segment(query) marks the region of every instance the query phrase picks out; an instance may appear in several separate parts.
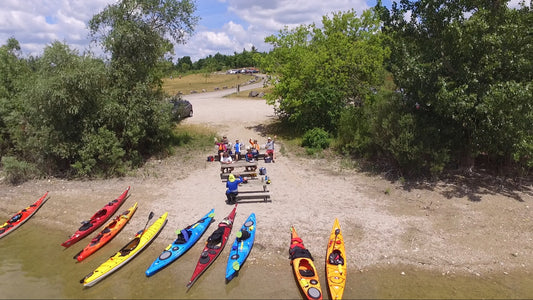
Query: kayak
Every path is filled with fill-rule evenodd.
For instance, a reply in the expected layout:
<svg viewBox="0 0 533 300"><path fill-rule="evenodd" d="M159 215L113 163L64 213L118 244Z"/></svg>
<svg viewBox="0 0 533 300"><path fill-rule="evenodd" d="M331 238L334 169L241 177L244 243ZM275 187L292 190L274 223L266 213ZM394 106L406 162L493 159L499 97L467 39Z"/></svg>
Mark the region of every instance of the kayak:
<svg viewBox="0 0 533 300"><path fill-rule="evenodd" d="M83 286L92 286L117 270L128 262L143 250L159 233L167 223L168 212L166 212L148 228L140 230L131 241L115 254L93 271L79 281L85 285ZM154 214L150 212L149 221Z"/></svg>
<svg viewBox="0 0 533 300"><path fill-rule="evenodd" d="M256 225L256 217L253 212L246 220L242 226L239 232L237 232L235 241L233 243L229 256L226 268L226 273L225 277L227 283L232 280L236 276L238 276L238 272L244 263L250 253L255 239Z"/></svg>
<svg viewBox="0 0 533 300"><path fill-rule="evenodd" d="M61 244L63 246L67 248L85 237L94 231L106 222L118 209L122 204L127 197L128 192L130 188L129 186L118 198L110 202L97 212L87 221L83 221L81 227L66 241Z"/></svg>
<svg viewBox="0 0 533 300"><path fill-rule="evenodd" d="M346 281L346 274L347 268L345 258L345 245L338 219L335 219L333 227L329 238L326 256L326 275L331 298L332 299L342 299Z"/></svg>
<svg viewBox="0 0 533 300"><path fill-rule="evenodd" d="M19 211L7 221L2 225L0 227L0 238L6 236L13 231L23 224L36 213L39 208L48 200L47 196L48 194L48 190L44 195L33 204Z"/></svg>
<svg viewBox="0 0 533 300"><path fill-rule="evenodd" d="M194 271L190 280L187 284L187 288L191 288L195 282L211 264L212 264L222 251L227 242L227 240L231 232L234 220L236 213L237 203L232 211L218 224L218 228L210 235L201 254Z"/></svg>
<svg viewBox="0 0 533 300"><path fill-rule="evenodd" d="M125 211L121 214L115 217L111 222L107 224L101 232L95 237L91 240L89 244L73 258L80 262L95 252L106 244L116 236L128 222L135 212L137 208L137 202L131 207Z"/></svg>
<svg viewBox="0 0 533 300"><path fill-rule="evenodd" d="M291 227L291 243L289 251L292 267L297 280L301 289L307 298L308 299L313 300L322 299L322 293L318 274L315 267L311 253L305 247L302 240L298 235L294 227Z"/></svg>
<svg viewBox="0 0 533 300"><path fill-rule="evenodd" d="M159 257L153 262L145 272L146 276L151 276L177 259L186 252L196 243L206 230L210 224L214 216L214 209L211 209L206 215L195 223L188 226L182 230L176 231L177 237L175 241L166 247Z"/></svg>

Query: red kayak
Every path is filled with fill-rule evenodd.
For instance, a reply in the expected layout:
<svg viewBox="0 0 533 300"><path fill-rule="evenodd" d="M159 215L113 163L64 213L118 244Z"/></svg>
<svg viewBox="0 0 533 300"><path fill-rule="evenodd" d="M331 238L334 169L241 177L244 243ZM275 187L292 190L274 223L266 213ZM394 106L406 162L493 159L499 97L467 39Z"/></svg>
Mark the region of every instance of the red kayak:
<svg viewBox="0 0 533 300"><path fill-rule="evenodd" d="M89 244L73 258L80 262L95 252L106 244L116 236L128 222L131 218L135 212L137 208L137 201L132 207L125 211L121 214L115 217L111 222L107 224L104 228L97 236L93 238Z"/></svg>
<svg viewBox="0 0 533 300"><path fill-rule="evenodd" d="M68 240L61 244L63 246L67 248L82 239L105 223L118 209L123 203L127 197L130 187L128 187L122 194L121 196L105 205L105 206L91 217L89 221L83 221L81 226Z"/></svg>
<svg viewBox="0 0 533 300"><path fill-rule="evenodd" d="M6 222L0 226L0 238L4 237L16 229L34 215L37 211L47 200L47 196L48 192L46 192L42 197L33 204L28 207L23 209L18 212Z"/></svg>
<svg viewBox="0 0 533 300"><path fill-rule="evenodd" d="M236 213L237 203L228 216L223 219L218 225L218 227L209 237L201 254L195 269L191 278L187 285L187 288L190 288L195 282L203 273L214 261L219 255L222 251L226 243L231 232Z"/></svg>

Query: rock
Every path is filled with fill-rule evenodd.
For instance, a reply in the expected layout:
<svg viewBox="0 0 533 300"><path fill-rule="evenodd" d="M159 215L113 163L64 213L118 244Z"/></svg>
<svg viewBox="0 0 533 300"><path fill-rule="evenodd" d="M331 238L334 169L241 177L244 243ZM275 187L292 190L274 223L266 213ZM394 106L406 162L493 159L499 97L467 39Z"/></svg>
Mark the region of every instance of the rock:
<svg viewBox="0 0 533 300"><path fill-rule="evenodd" d="M249 96L250 97L256 97L260 94L256 91L250 91Z"/></svg>

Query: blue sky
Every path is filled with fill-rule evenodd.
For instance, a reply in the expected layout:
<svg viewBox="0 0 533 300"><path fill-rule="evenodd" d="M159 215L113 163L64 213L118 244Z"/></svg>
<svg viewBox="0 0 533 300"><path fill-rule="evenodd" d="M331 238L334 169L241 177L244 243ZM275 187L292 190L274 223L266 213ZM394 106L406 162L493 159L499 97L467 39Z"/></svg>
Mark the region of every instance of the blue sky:
<svg viewBox="0 0 533 300"><path fill-rule="evenodd" d="M253 44L259 51L268 51L270 46L264 43L264 38L279 31L286 26L290 28L303 24L320 24L322 16L335 12L353 9L359 14L364 10L376 4L374 0L226 0L196 0L197 8L196 15L200 17L199 24L185 45L175 45L175 58L190 56L193 61L218 53L230 55L245 49L250 50ZM102 50L92 44L88 36L87 23L91 17L117 0L0 0L0 45L6 44L7 38L14 37L20 42L24 55L41 55L45 46L55 41L65 42L72 48L78 49L81 54L88 49L97 55L102 55ZM390 6L391 0L382 0L383 4ZM513 4L520 0L511 0Z"/></svg>

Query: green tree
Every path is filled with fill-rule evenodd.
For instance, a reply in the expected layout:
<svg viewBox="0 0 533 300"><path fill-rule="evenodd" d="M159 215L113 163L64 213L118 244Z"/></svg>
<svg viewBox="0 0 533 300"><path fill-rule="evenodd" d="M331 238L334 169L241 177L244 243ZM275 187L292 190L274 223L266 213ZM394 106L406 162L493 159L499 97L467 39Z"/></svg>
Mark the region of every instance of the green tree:
<svg viewBox="0 0 533 300"><path fill-rule="evenodd" d="M106 108L102 114L106 129L114 133L125 151L124 157L135 166L142 163L145 156L163 149L170 139L170 125L167 105L163 102L164 96L161 86L164 71L162 67L166 55L172 51L172 43L184 43L187 36L191 34L199 18L193 15L196 8L194 1L184 0L147 0L143 1L129 0L123 0L108 6L90 20L89 25L91 33L111 55L109 73L111 78L110 84L104 93Z"/></svg>
<svg viewBox="0 0 533 300"><path fill-rule="evenodd" d="M20 43L14 38L9 38L6 44L0 47L0 158L8 153L13 146L12 139L10 132L10 119L14 119L13 111L19 106L14 98L23 88L20 81L31 72L28 66L20 57Z"/></svg>
<svg viewBox="0 0 533 300"><path fill-rule="evenodd" d="M395 81L404 96L405 110L412 115L416 139L422 145L419 149L428 156L437 149L446 151L448 156L437 160L442 164L458 162L467 167L473 166L475 157L486 155L494 166L507 164L513 159L524 166L533 166L532 138L533 134L532 104L533 60L532 37L533 20L531 8L522 5L520 9L510 9L507 5L508 1L493 2L457 0L451 1L422 0L418 1L403 1L398 5L394 4L391 11L381 7L385 30L392 36L392 52L390 64Z"/></svg>
<svg viewBox="0 0 533 300"><path fill-rule="evenodd" d="M91 33L111 55L111 71L116 83L128 89L133 87L139 82L155 85L160 85L161 74L157 73L158 65L167 53L172 52L172 42L179 43L184 43L187 36L191 34L198 20L193 14L196 8L194 1L186 0L146 0L142 1L130 0L122 0L115 4L108 5L105 9L90 20L89 25Z"/></svg>
<svg viewBox="0 0 533 300"><path fill-rule="evenodd" d="M185 73L190 70L193 64L191 59L190 56L185 56L179 59L176 65L176 70L177 68L178 72L182 72Z"/></svg>
<svg viewBox="0 0 533 300"><path fill-rule="evenodd" d="M18 93L15 101L19 104L18 108L12 111L9 121L10 134L14 145L12 151L24 160L35 164L41 169L50 172L64 172L69 170L71 164L78 160L78 151L83 147L82 138L86 132L99 125L99 111L102 107L102 91L106 87L105 66L103 62L86 56L79 56L75 50L71 50L68 46L59 42L55 42L45 48L43 56L36 61L37 71L24 77L24 89Z"/></svg>
<svg viewBox="0 0 533 300"><path fill-rule="evenodd" d="M336 131L341 112L349 105L361 105L372 91L373 87L378 86L382 83L384 74L383 63L389 52L383 45L383 37L380 33L378 15L372 10L365 11L359 18L353 10L345 13L334 13L331 18L324 16L322 22L322 28L313 25L303 25L291 30L285 29L274 35L268 37L264 40L273 45L274 49L262 60L261 67L266 71L275 75L275 85L273 91L267 98L270 104L277 104L277 111L280 117L302 131L316 127L320 127L332 132Z"/></svg>

